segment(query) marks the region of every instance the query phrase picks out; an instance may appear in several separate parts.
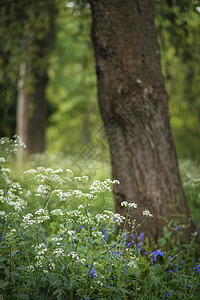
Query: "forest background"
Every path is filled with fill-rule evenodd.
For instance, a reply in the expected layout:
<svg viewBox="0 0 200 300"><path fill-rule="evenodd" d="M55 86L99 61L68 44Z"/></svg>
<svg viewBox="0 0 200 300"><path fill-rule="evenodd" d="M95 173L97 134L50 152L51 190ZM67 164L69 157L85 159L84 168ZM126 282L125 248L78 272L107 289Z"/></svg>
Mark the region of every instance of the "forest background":
<svg viewBox="0 0 200 300"><path fill-rule="evenodd" d="M102 156L107 155L104 160L109 161L109 152L98 107L96 77L93 48L90 37L91 20L89 5L83 1L74 2L66 1L62 3L54 1L56 11L55 16L55 21L51 29L51 39L48 50L47 61L48 83L46 87L47 108L46 139L46 150L53 154L60 153L66 158L79 151L80 147L87 146L92 159L99 158L102 162ZM155 1L156 13L156 23L161 50L162 68L165 78L166 88L170 99L169 103L172 129L179 159L191 159L199 162L200 144L200 102L199 95L200 49L200 24L199 12L194 1L179 1ZM46 22L40 17L46 13L45 1L41 1L39 8L40 14L34 14L31 9L32 4L25 1L15 2L7 0L1 9L1 26L0 33L1 37L0 72L1 99L0 106L0 135L10 137L16 133L16 115L20 64L25 60L28 54L27 47L23 37L25 29L30 26L37 36ZM44 62L40 62L41 69Z"/></svg>

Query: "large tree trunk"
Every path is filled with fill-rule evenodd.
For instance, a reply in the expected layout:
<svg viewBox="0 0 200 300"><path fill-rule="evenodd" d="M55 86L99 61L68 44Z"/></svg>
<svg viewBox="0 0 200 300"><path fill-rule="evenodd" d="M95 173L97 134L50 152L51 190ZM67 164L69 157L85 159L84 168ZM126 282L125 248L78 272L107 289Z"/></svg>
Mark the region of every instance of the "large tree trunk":
<svg viewBox="0 0 200 300"><path fill-rule="evenodd" d="M146 1L132 0L90 0L93 21L92 26L92 37L95 51L98 80L99 104L110 147L112 170L112 177L119 180L121 184L114 189L114 195L117 213L125 214L124 208L120 205L122 201L134 202L138 204L138 209L134 210L133 216L139 224L144 218L142 211L148 208L155 218L148 219L139 230L149 237L156 241L162 234L164 220L168 221L177 216L181 224L188 224L189 211L182 187L178 167L176 154L169 123L168 98L164 86L164 81L161 70L159 50L154 22L154 15L153 0ZM184 237L185 241L190 240L191 227L186 229Z"/></svg>

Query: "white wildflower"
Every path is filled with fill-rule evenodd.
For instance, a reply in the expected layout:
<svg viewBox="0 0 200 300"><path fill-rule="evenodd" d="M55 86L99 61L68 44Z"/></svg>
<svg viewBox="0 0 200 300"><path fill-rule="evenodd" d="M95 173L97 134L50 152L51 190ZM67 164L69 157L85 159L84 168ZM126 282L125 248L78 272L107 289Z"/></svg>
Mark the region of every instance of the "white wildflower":
<svg viewBox="0 0 200 300"><path fill-rule="evenodd" d="M49 214L55 215L59 215L63 216L64 214L64 212L60 209L56 209L50 212L52 213Z"/></svg>
<svg viewBox="0 0 200 300"><path fill-rule="evenodd" d="M148 209L146 209L141 213L145 216L153 217L153 216Z"/></svg>
<svg viewBox="0 0 200 300"><path fill-rule="evenodd" d="M63 249L59 248L58 248L54 250L53 253L56 257L65 256L64 251Z"/></svg>
<svg viewBox="0 0 200 300"><path fill-rule="evenodd" d="M60 201L63 202L67 201L68 198L71 197L72 194L69 192L60 192L60 196L59 194L60 198Z"/></svg>
<svg viewBox="0 0 200 300"><path fill-rule="evenodd" d="M56 242L61 241L64 239L61 237L54 237L53 236L52 241Z"/></svg>
<svg viewBox="0 0 200 300"><path fill-rule="evenodd" d="M51 191L51 187L48 185L40 185L37 189L37 193L44 195L46 195Z"/></svg>
<svg viewBox="0 0 200 300"><path fill-rule="evenodd" d="M27 269L29 272L33 272L34 270L34 266L33 265L29 265L27 268Z"/></svg>
<svg viewBox="0 0 200 300"><path fill-rule="evenodd" d="M81 209L84 209L84 207L81 203L78 207L79 211Z"/></svg>
<svg viewBox="0 0 200 300"><path fill-rule="evenodd" d="M1 172L5 173L3 174L10 173L11 172L9 168L3 168L2 166L1 171Z"/></svg>
<svg viewBox="0 0 200 300"><path fill-rule="evenodd" d="M75 252L71 252L66 256L70 257L71 255L72 259L80 260L79 259L79 257L77 253Z"/></svg>
<svg viewBox="0 0 200 300"><path fill-rule="evenodd" d="M6 161L4 157L0 157L0 163L5 163Z"/></svg>
<svg viewBox="0 0 200 300"><path fill-rule="evenodd" d="M102 232L98 231L92 231L92 236L94 237L98 237L103 238L104 236L104 234Z"/></svg>
<svg viewBox="0 0 200 300"><path fill-rule="evenodd" d="M103 221L105 221L110 218L108 215L104 214L98 214L94 217L96 218L98 222Z"/></svg>
<svg viewBox="0 0 200 300"><path fill-rule="evenodd" d="M51 270L55 269L55 265L50 259L49 266L50 270Z"/></svg>
<svg viewBox="0 0 200 300"><path fill-rule="evenodd" d="M35 220L33 220L33 215L30 213L29 213L25 216L23 216L23 223L22 221L21 226L25 228L25 229L30 227L35 224Z"/></svg>
<svg viewBox="0 0 200 300"><path fill-rule="evenodd" d="M58 174L63 172L63 169L59 168L53 171L54 174Z"/></svg>
<svg viewBox="0 0 200 300"><path fill-rule="evenodd" d="M121 206L132 208L137 208L137 204L135 203L131 203L126 201L122 201L124 202L121 202Z"/></svg>
<svg viewBox="0 0 200 300"><path fill-rule="evenodd" d="M118 226L119 225L125 220L125 217L117 213L115 214L114 215L115 220Z"/></svg>

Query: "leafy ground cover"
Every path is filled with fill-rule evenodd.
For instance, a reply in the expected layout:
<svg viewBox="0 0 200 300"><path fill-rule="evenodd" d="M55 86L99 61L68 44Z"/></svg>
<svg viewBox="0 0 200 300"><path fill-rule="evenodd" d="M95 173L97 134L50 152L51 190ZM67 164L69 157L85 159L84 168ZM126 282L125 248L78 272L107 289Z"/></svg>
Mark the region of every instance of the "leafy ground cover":
<svg viewBox="0 0 200 300"><path fill-rule="evenodd" d="M7 299L141 299L199 299L200 289L200 263L197 244L198 232L194 233L193 241L188 245L180 245L178 241L183 228L177 224L166 224L163 235L156 245L150 245L145 235L141 233L136 243L135 237L137 230L135 222L129 220L129 211L137 209L137 205L133 203L122 202L127 211L126 219L115 212L113 207L112 190L113 185L121 183L109 179L101 180L95 180L90 176L73 174L72 170L65 168L35 167L22 172L17 170L14 161L14 155L17 151L19 145L24 145L17 136L11 140L4 138L0 140L1 153L0 162L0 276L0 299ZM186 163L182 165L183 181L196 224L200 221L197 212L200 206L199 195L200 185L196 169L192 170L193 177L189 172L190 168ZM132 231L119 230L119 225L128 221L131 225ZM145 209L143 213L145 223L151 217L151 213Z"/></svg>

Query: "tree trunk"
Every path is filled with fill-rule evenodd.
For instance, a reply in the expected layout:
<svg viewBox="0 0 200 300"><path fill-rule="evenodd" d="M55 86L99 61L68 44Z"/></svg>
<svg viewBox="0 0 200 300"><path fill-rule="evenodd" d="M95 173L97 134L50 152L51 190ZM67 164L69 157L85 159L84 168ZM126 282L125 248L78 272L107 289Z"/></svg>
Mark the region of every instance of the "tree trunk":
<svg viewBox="0 0 200 300"><path fill-rule="evenodd" d="M138 232L144 232L146 236L156 241L161 237L164 223L169 221L177 216L181 224L188 224L189 210L182 187L178 168L177 159L169 122L168 99L164 85L164 81L161 70L159 49L154 22L154 15L153 0L146 1L132 0L90 0L92 15L92 36L95 52L98 81L99 104L109 143L112 168L112 178L120 180L120 185L114 189L114 195L116 206L116 211L125 216L125 211L120 202L125 201L137 203L138 209L134 210L132 217L140 224L144 218L141 211L148 209L154 216L145 222ZM184 241L189 241L191 232L191 226L185 230Z"/></svg>
<svg viewBox="0 0 200 300"><path fill-rule="evenodd" d="M25 49L24 60L20 67L20 77L18 87L17 121L17 134L22 138L26 145L29 153L42 153L45 149L45 136L47 115L46 100L45 94L48 81L48 77L47 73L49 53L53 35L53 28L56 15L58 11L58 3L53 0L35 3L32 8L34 19L33 25L29 19L24 29L24 35L22 39L22 44Z"/></svg>
<svg viewBox="0 0 200 300"><path fill-rule="evenodd" d="M18 86L17 116L17 134L21 137L23 141L26 145L29 153L41 153L45 151L45 140L46 120L47 116L46 115L46 99L45 92L48 80L46 72L42 73L36 78L34 83L32 87L25 85L30 79L30 77L34 75L31 73L30 69L26 63L22 63L20 67L20 78Z"/></svg>

